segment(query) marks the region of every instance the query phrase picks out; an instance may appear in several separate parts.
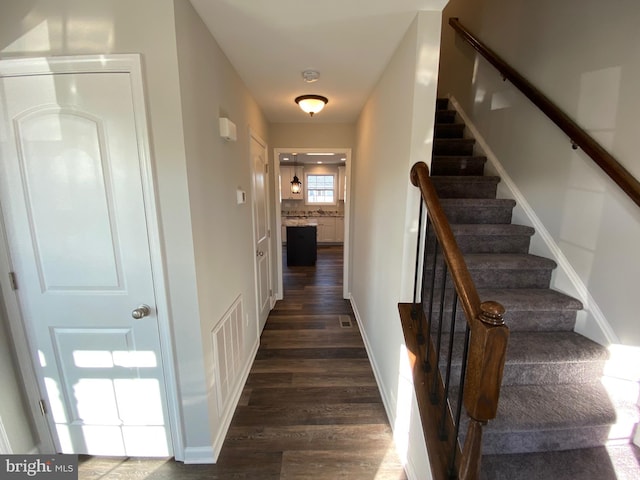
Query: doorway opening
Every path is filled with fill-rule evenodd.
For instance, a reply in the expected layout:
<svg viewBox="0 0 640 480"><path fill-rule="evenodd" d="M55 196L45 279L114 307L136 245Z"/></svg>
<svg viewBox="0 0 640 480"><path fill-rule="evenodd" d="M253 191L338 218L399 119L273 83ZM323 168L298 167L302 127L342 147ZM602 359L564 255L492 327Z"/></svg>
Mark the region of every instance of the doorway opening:
<svg viewBox="0 0 640 480"><path fill-rule="evenodd" d="M319 249L332 246L342 246L343 286L342 297L349 300L350 294L349 272L350 244L349 239L350 211L351 149L345 148L275 148L274 153L276 206L275 211L276 234L277 276L277 286L276 299L282 299L284 295L283 282L283 263L285 256L283 252L286 242L287 226L314 226L317 232L316 244ZM297 180L302 184L298 193L295 192L297 186L291 184Z"/></svg>

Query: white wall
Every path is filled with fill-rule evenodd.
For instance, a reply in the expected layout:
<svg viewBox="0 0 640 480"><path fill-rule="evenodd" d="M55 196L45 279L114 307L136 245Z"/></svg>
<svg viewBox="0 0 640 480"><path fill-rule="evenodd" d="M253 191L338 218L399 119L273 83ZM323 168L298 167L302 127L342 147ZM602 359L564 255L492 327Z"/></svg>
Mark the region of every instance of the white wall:
<svg viewBox="0 0 640 480"><path fill-rule="evenodd" d="M411 380L397 306L398 302L411 301L413 268L419 197L417 189L410 185L409 174L411 166L418 161L429 161L433 128L433 112L435 108L437 72L440 36L440 12L420 12L402 41L361 113L357 125L357 157L353 166L353 270L352 303L362 330L401 454L406 460L411 478L431 478L424 440Z"/></svg>
<svg viewBox="0 0 640 480"><path fill-rule="evenodd" d="M5 308L0 295L0 384L2 388L2 394L0 398L0 451L3 441L2 435L6 435L11 453L26 453L34 451L38 443L32 430L28 412L25 408L25 400L24 393L17 375L18 369L15 361L13 349L10 340Z"/></svg>
<svg viewBox="0 0 640 480"><path fill-rule="evenodd" d="M640 273L640 210L582 151L573 151L567 138L483 60L478 60L472 49L455 39L452 28L444 25L440 94L453 94L461 103L508 173L531 205L590 294L582 294L561 275L555 275L553 286L587 300L586 311L579 319L578 330L598 341L640 345L636 302L638 277ZM636 177L640 179L640 157L637 152L640 70L638 47L640 43L640 10L634 1L603 2L595 0L557 2L544 0L533 3L522 0L506 2L495 0L452 0L445 10L444 23L449 16L456 16L494 50L509 62L606 148ZM614 333L607 337L597 325L597 318L605 318ZM533 250L544 254L544 249L537 240Z"/></svg>
<svg viewBox="0 0 640 480"><path fill-rule="evenodd" d="M231 412L220 411L214 391L216 358L212 348L211 333L234 301L241 295L244 312L249 325L241 354L243 367L248 371L253 358L251 354L258 344L258 328L255 298L254 252L252 218L251 169L249 150L249 129L267 142L268 126L260 110L226 57L189 2L185 0L175 2L176 23L182 111L193 234L201 325L201 342L204 351L208 390L208 402L211 413L209 424L217 450L225 432L225 413L230 418ZM228 118L237 125L237 142L227 142L218 135L218 120L221 115ZM247 203L239 205L235 202L238 187L248 193ZM235 388L241 389L242 385L236 382Z"/></svg>
<svg viewBox="0 0 640 480"><path fill-rule="evenodd" d="M182 409L185 446L194 449L211 447L211 434L208 420L207 390L201 343L198 296L186 165L180 98L173 1L169 0L62 0L3 0L0 18L0 54L2 58L14 57L111 53L142 53L152 151L157 186L169 302L173 324L180 400Z"/></svg>

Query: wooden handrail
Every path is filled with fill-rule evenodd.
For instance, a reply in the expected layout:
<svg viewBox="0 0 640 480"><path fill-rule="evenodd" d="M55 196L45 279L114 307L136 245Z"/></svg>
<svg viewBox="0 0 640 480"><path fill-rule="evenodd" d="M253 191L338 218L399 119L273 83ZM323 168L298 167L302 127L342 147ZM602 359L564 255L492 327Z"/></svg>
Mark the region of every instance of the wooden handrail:
<svg viewBox="0 0 640 480"><path fill-rule="evenodd" d="M461 24L458 18L449 18L449 25L468 43L499 71L503 78L507 79L556 124L570 139L574 148L579 147L601 167L608 175L630 198L636 205L640 206L640 182L584 130L579 126L548 98L492 50L483 43Z"/></svg>
<svg viewBox="0 0 640 480"><path fill-rule="evenodd" d="M482 438L482 426L496 416L507 346L509 331L503 320L504 307L498 303L490 301L481 303L477 291L430 178L428 166L423 162L418 162L412 167L410 177L413 184L419 188L435 233L442 251L460 302L464 310L470 333L467 367L464 385L464 406L470 419L457 477L461 480L475 480L479 479Z"/></svg>

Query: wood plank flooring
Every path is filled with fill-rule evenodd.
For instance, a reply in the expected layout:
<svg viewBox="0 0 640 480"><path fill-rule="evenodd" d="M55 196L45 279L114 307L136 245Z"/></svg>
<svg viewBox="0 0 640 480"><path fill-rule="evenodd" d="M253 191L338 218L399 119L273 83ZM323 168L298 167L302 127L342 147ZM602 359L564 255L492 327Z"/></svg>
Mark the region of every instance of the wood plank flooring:
<svg viewBox="0 0 640 480"><path fill-rule="evenodd" d="M261 338L261 344L216 465L187 465L168 459L113 459L83 457L80 462L80 479L95 480L104 478L161 480L234 479L402 480L407 478L393 446L392 434L352 310L348 301L342 299L342 246L319 247L316 267L287 267L284 260L284 300L278 302L269 317Z"/></svg>

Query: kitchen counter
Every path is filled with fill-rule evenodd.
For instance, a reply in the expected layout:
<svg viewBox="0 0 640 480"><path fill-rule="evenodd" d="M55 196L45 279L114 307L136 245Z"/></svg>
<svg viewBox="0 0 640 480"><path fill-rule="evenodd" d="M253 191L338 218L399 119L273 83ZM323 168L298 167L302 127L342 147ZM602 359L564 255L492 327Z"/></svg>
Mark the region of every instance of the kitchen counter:
<svg viewBox="0 0 640 480"><path fill-rule="evenodd" d="M282 226L318 226L318 220L313 218L301 217L282 217Z"/></svg>

